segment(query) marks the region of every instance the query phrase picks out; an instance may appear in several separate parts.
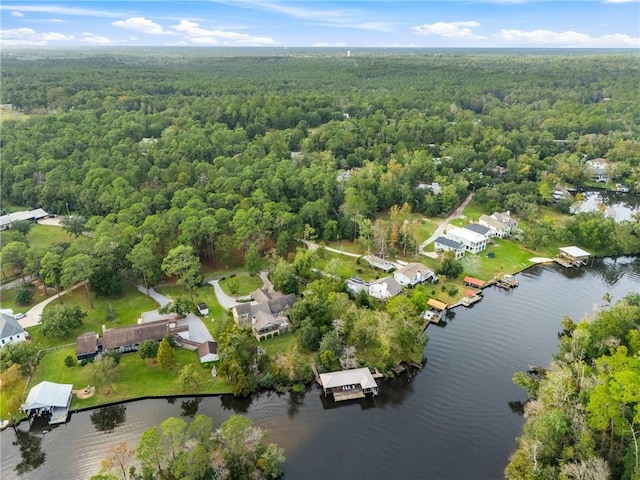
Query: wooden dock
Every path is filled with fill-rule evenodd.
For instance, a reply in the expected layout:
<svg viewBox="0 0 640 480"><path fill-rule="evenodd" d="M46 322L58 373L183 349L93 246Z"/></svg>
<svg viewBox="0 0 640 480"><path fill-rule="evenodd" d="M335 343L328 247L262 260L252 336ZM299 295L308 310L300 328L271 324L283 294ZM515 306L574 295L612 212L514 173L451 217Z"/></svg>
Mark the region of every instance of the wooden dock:
<svg viewBox="0 0 640 480"><path fill-rule="evenodd" d="M518 286L518 282L513 275L504 275L503 277L496 280L496 285L501 288L505 289L509 289L514 288Z"/></svg>

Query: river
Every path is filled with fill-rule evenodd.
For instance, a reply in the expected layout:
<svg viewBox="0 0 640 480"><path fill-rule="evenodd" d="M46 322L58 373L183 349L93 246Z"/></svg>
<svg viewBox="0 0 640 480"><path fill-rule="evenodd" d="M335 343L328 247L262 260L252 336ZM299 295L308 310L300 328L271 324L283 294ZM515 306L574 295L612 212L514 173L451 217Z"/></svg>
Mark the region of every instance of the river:
<svg viewBox="0 0 640 480"><path fill-rule="evenodd" d="M520 413L526 394L510 381L513 373L533 365L547 366L557 348L560 322L565 315L577 320L606 304L603 297L608 292L613 303L630 292L640 293L640 259L624 257L617 259L596 259L593 264L578 270L566 270L556 266L538 266L516 276L521 286L508 292L494 287L485 290L484 299L469 309L462 307L453 310L444 327L428 326L430 340L425 350L426 367L418 374L382 382L378 398L337 405L324 398L319 388L314 386L304 394L263 394L239 401L229 396L135 401L116 407L72 414L69 422L43 435L40 426L20 435L23 443L32 447L24 460L15 444L16 435L11 428L1 433L1 479L86 479L99 470L99 464L109 445L125 439L134 447L142 432L170 416L192 416L198 413L210 415L217 426L232 414L244 414L269 432L269 439L285 448L287 460L284 466L285 478L294 479L500 479L525 420ZM15 470L20 465L42 464L20 476Z"/></svg>

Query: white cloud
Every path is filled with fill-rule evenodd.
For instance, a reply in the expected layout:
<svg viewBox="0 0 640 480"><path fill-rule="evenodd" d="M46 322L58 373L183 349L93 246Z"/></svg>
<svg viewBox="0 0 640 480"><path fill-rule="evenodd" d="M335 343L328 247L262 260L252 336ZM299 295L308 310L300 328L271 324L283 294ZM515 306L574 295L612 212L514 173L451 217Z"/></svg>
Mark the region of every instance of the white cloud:
<svg viewBox="0 0 640 480"><path fill-rule="evenodd" d="M22 12L18 11L12 11L11 14L12 16L17 17L24 17L24 14Z"/></svg>
<svg viewBox="0 0 640 480"><path fill-rule="evenodd" d="M501 29L496 36L501 39L513 43L524 43L528 45L554 45L568 47L598 47L603 48L610 47L640 47L640 37L632 37L626 34L612 34L595 37L586 34L573 31L555 32L548 30L525 31L513 29Z"/></svg>
<svg viewBox="0 0 640 480"><path fill-rule="evenodd" d="M252 46L271 45L278 43L268 37L256 37L248 34L229 31L215 30L209 30L201 27L198 23L187 20L181 20L179 24L171 27L181 33L191 42L197 44L216 45L218 44Z"/></svg>
<svg viewBox="0 0 640 480"><path fill-rule="evenodd" d="M81 39L81 41L92 44L101 45L108 45L114 43L109 38L102 36L97 36L90 34L85 33L85 37Z"/></svg>
<svg viewBox="0 0 640 480"><path fill-rule="evenodd" d="M48 41L58 41L71 40L75 39L75 35L69 35L57 32L49 32L47 33L43 33L41 36L42 39Z"/></svg>
<svg viewBox="0 0 640 480"><path fill-rule="evenodd" d="M133 17L113 22L111 24L117 27L136 31L148 34L173 34L173 32L165 31L162 26L149 19L142 17Z"/></svg>
<svg viewBox="0 0 640 480"><path fill-rule="evenodd" d="M473 33L472 28L480 26L480 23L473 21L464 21L462 22L438 22L431 24L426 24L412 27L414 32L421 35L433 35L451 38L476 38Z"/></svg>
<svg viewBox="0 0 640 480"><path fill-rule="evenodd" d="M340 42L336 43L320 42L313 45L315 47L345 47L348 46L344 43Z"/></svg>
<svg viewBox="0 0 640 480"><path fill-rule="evenodd" d="M63 23L63 20L58 18L53 18L49 20L50 22L55 23Z"/></svg>
<svg viewBox="0 0 640 480"><path fill-rule="evenodd" d="M0 10L15 10L23 12L48 13L63 15L82 16L88 16L114 18L122 18L125 14L112 11L102 10L97 10L78 7L67 7L55 5L24 5L0 5Z"/></svg>
<svg viewBox="0 0 640 480"><path fill-rule="evenodd" d="M36 31L30 28L21 27L21 28L4 30L0 30L0 39L11 38L15 38L28 36L32 36L36 34Z"/></svg>

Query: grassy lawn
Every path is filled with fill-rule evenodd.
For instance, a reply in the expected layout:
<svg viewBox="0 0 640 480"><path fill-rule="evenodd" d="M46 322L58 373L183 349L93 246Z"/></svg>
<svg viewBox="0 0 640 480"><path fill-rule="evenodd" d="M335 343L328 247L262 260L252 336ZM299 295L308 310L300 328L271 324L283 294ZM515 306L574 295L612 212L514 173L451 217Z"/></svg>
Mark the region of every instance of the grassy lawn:
<svg viewBox="0 0 640 480"><path fill-rule="evenodd" d="M514 241L502 239L494 239L495 245L489 243L486 250L477 255L467 254L461 261L465 269L463 273L485 280L489 280L496 276L508 273L513 273L532 265L529 259L536 256L540 256L539 252L537 253L527 250L520 244ZM492 259L486 255L491 252L495 255Z"/></svg>
<svg viewBox="0 0 640 480"><path fill-rule="evenodd" d="M356 262L356 258L326 251L324 257L325 258L319 258L313 263L313 267L330 274L337 275L342 278L345 279L357 274L363 276L366 280L374 271L367 266L358 266Z"/></svg>
<svg viewBox="0 0 640 480"><path fill-rule="evenodd" d="M484 210L482 206L478 204L474 201L471 201L463 211L463 215L470 221L477 222L482 214L488 214Z"/></svg>
<svg viewBox="0 0 640 480"><path fill-rule="evenodd" d="M363 251L360 245L356 242L349 240L340 239L337 243L336 241L327 242L326 246L342 251L346 252L359 254L364 255Z"/></svg>
<svg viewBox="0 0 640 480"><path fill-rule="evenodd" d="M246 296L257 289L263 286L263 280L258 276L251 276L246 272L242 272L231 278L227 277L219 282L223 290L227 295L234 296ZM231 281L237 281L237 290L235 293L230 290L229 283Z"/></svg>
<svg viewBox="0 0 640 480"><path fill-rule="evenodd" d="M208 367L200 367L196 352L176 348L177 360L177 366L172 371L165 371L148 360L141 359L137 353L133 352L122 355L115 382L110 388L109 393L97 392L92 398L81 400L74 396L71 404L71 408L83 408L116 401L151 395L157 396L179 394L229 393L230 389L224 378L220 377L213 378ZM74 390L84 388L87 384L84 368L78 365L69 368L64 365L64 358L69 355L74 356L75 347L48 351L38 367L29 385L31 387L44 380L60 383L70 383L74 385ZM200 384L195 390L185 391L177 381L177 375L181 367L190 363L198 364L198 368Z"/></svg>
<svg viewBox="0 0 640 480"><path fill-rule="evenodd" d="M89 314L84 320L84 324L72 332L64 339L56 340L44 337L41 333L41 326L37 325L27 329L36 343L44 348L48 348L71 343L75 344L77 336L87 332L100 332L103 324L105 324L105 315L107 307L111 304L119 316L115 321L109 323L108 327L114 327L135 324L140 317L142 312L157 309L158 304L135 289L127 289L120 298L115 299L93 298L94 310L90 310L84 287L80 287L63 296L61 300L66 304L77 304ZM59 300L55 300L45 308L45 312L54 305L59 304Z"/></svg>
<svg viewBox="0 0 640 480"><path fill-rule="evenodd" d="M61 227L49 225L34 224L30 230L27 238L30 244L45 247L47 247L53 243L58 242L73 242L74 237L70 235L64 230Z"/></svg>
<svg viewBox="0 0 640 480"><path fill-rule="evenodd" d="M12 309L16 313L23 313L29 310L29 309L47 298L43 289L39 288L33 290L34 295L32 301L27 305L22 306L17 304L15 301L15 288L11 289L0 291L0 307L3 309ZM50 296L55 294L55 289L48 289Z"/></svg>
<svg viewBox="0 0 640 480"><path fill-rule="evenodd" d="M430 219L421 218L421 223L419 229L420 238L422 238L425 240L431 236L436 230L439 224L439 221L435 221Z"/></svg>

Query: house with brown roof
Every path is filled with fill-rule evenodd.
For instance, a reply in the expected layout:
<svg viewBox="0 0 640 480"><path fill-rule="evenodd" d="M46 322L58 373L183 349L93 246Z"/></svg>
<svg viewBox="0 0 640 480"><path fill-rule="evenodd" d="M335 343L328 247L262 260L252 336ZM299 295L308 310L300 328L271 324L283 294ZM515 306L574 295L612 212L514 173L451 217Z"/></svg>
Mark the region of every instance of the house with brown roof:
<svg viewBox="0 0 640 480"><path fill-rule="evenodd" d="M207 341L200 344L197 349L198 355L201 363L206 363L220 360L217 350L217 342L211 341Z"/></svg>
<svg viewBox="0 0 640 480"><path fill-rule="evenodd" d="M101 339L97 333L88 333L78 337L76 345L76 357L80 360L92 358L102 351L114 349L124 353L138 350L140 344L145 341L152 340L158 342L170 335L179 335L188 341L189 326L178 326L175 319L168 319L116 328L107 329L103 325L103 335Z"/></svg>

